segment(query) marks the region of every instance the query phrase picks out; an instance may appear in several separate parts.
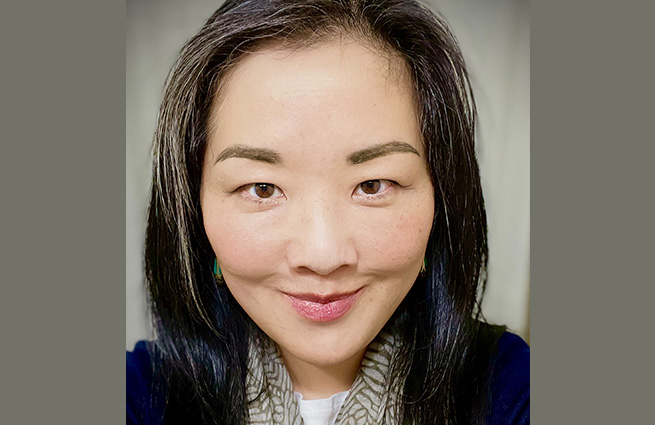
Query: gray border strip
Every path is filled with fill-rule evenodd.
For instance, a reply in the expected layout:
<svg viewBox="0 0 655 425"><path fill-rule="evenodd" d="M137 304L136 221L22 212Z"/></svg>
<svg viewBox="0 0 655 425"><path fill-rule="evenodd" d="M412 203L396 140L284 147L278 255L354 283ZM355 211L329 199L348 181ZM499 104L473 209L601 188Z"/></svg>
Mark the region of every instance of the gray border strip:
<svg viewBox="0 0 655 425"><path fill-rule="evenodd" d="M124 424L125 394L124 332L125 220L125 45L124 40L125 4L121 2L77 1L59 2L14 2L1 5L2 80L2 144L0 158L0 180L2 187L2 294L0 300L2 335L2 396L0 424Z"/></svg>
<svg viewBox="0 0 655 425"><path fill-rule="evenodd" d="M652 14L635 7L637 2L600 2L539 1L532 4L531 70L532 126L532 203L531 292L532 412L535 424L627 424L652 422L653 350L647 348L653 334L649 312L653 297L641 293L646 286L652 295L653 216L653 181L652 91L652 28ZM646 80L651 88L646 95Z"/></svg>

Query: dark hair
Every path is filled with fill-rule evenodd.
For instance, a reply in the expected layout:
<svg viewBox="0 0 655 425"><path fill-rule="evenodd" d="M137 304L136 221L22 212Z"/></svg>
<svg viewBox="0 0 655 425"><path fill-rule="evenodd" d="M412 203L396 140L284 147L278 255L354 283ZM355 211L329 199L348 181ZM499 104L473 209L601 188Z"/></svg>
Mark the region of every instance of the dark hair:
<svg viewBox="0 0 655 425"><path fill-rule="evenodd" d="M426 253L427 274L420 275L388 324L402 337L402 348L393 365L393 377L404 380L402 413L403 423L438 424L484 423L488 411L490 363L501 328L493 328L481 323L479 304L485 287L487 256L487 225L474 144L476 110L464 62L456 41L445 22L417 2L397 0L228 0L210 17L200 31L184 47L168 79L154 141L153 179L146 237L145 266L156 336L155 365L156 384L167 394L165 423L243 424L247 409L245 388L248 337L258 330L224 285L217 285L212 270L214 255L204 230L199 198L202 167L211 110L225 74L246 53L277 43L299 47L337 36L355 37L405 61L415 93L417 111L435 196L435 215Z"/></svg>

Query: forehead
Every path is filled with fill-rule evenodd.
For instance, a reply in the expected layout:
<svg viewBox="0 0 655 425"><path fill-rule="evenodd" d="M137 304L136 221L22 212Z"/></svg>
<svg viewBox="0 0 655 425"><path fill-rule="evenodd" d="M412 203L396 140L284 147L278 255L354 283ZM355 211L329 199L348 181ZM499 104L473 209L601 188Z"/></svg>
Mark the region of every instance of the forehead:
<svg viewBox="0 0 655 425"><path fill-rule="evenodd" d="M418 150L422 151L411 81L404 62L361 42L337 40L303 48L269 48L245 55L224 78L210 117L210 148L219 149L232 144L254 145L276 149L292 148L296 150L311 149L328 144L335 150L345 151L391 140L401 140L411 144Z"/></svg>

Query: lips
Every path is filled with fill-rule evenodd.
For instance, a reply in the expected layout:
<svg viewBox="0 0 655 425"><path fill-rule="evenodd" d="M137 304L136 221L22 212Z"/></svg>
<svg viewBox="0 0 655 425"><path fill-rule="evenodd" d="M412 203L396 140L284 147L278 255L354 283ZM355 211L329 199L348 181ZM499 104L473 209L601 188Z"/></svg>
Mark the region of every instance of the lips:
<svg viewBox="0 0 655 425"><path fill-rule="evenodd" d="M308 293L294 294L284 294L296 311L303 317L311 321L320 322L325 322L335 320L341 317L347 313L355 302L359 294L359 290L347 293L321 294Z"/></svg>

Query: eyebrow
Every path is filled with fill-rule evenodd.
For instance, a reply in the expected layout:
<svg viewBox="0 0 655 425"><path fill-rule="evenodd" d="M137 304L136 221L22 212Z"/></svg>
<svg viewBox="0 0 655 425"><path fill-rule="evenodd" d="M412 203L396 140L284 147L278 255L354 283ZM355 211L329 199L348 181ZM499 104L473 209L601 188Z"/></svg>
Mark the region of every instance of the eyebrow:
<svg viewBox="0 0 655 425"><path fill-rule="evenodd" d="M280 164L283 162L279 153L271 149L251 147L242 145L234 145L223 150L216 160L215 163L231 158L243 158L273 164Z"/></svg>
<svg viewBox="0 0 655 425"><path fill-rule="evenodd" d="M354 152L348 156L347 160L353 164L359 164L383 156L395 153L413 153L420 156L417 150L408 143L395 141L385 143L376 145Z"/></svg>
<svg viewBox="0 0 655 425"><path fill-rule="evenodd" d="M363 163L379 157L389 155L395 153L413 153L420 156L417 150L408 143L396 141L389 142L376 145L356 151L347 156L347 161L355 165ZM283 162L279 153L271 149L252 147L241 145L234 145L223 150L216 160L215 163L231 158L243 158L273 164L282 164Z"/></svg>

